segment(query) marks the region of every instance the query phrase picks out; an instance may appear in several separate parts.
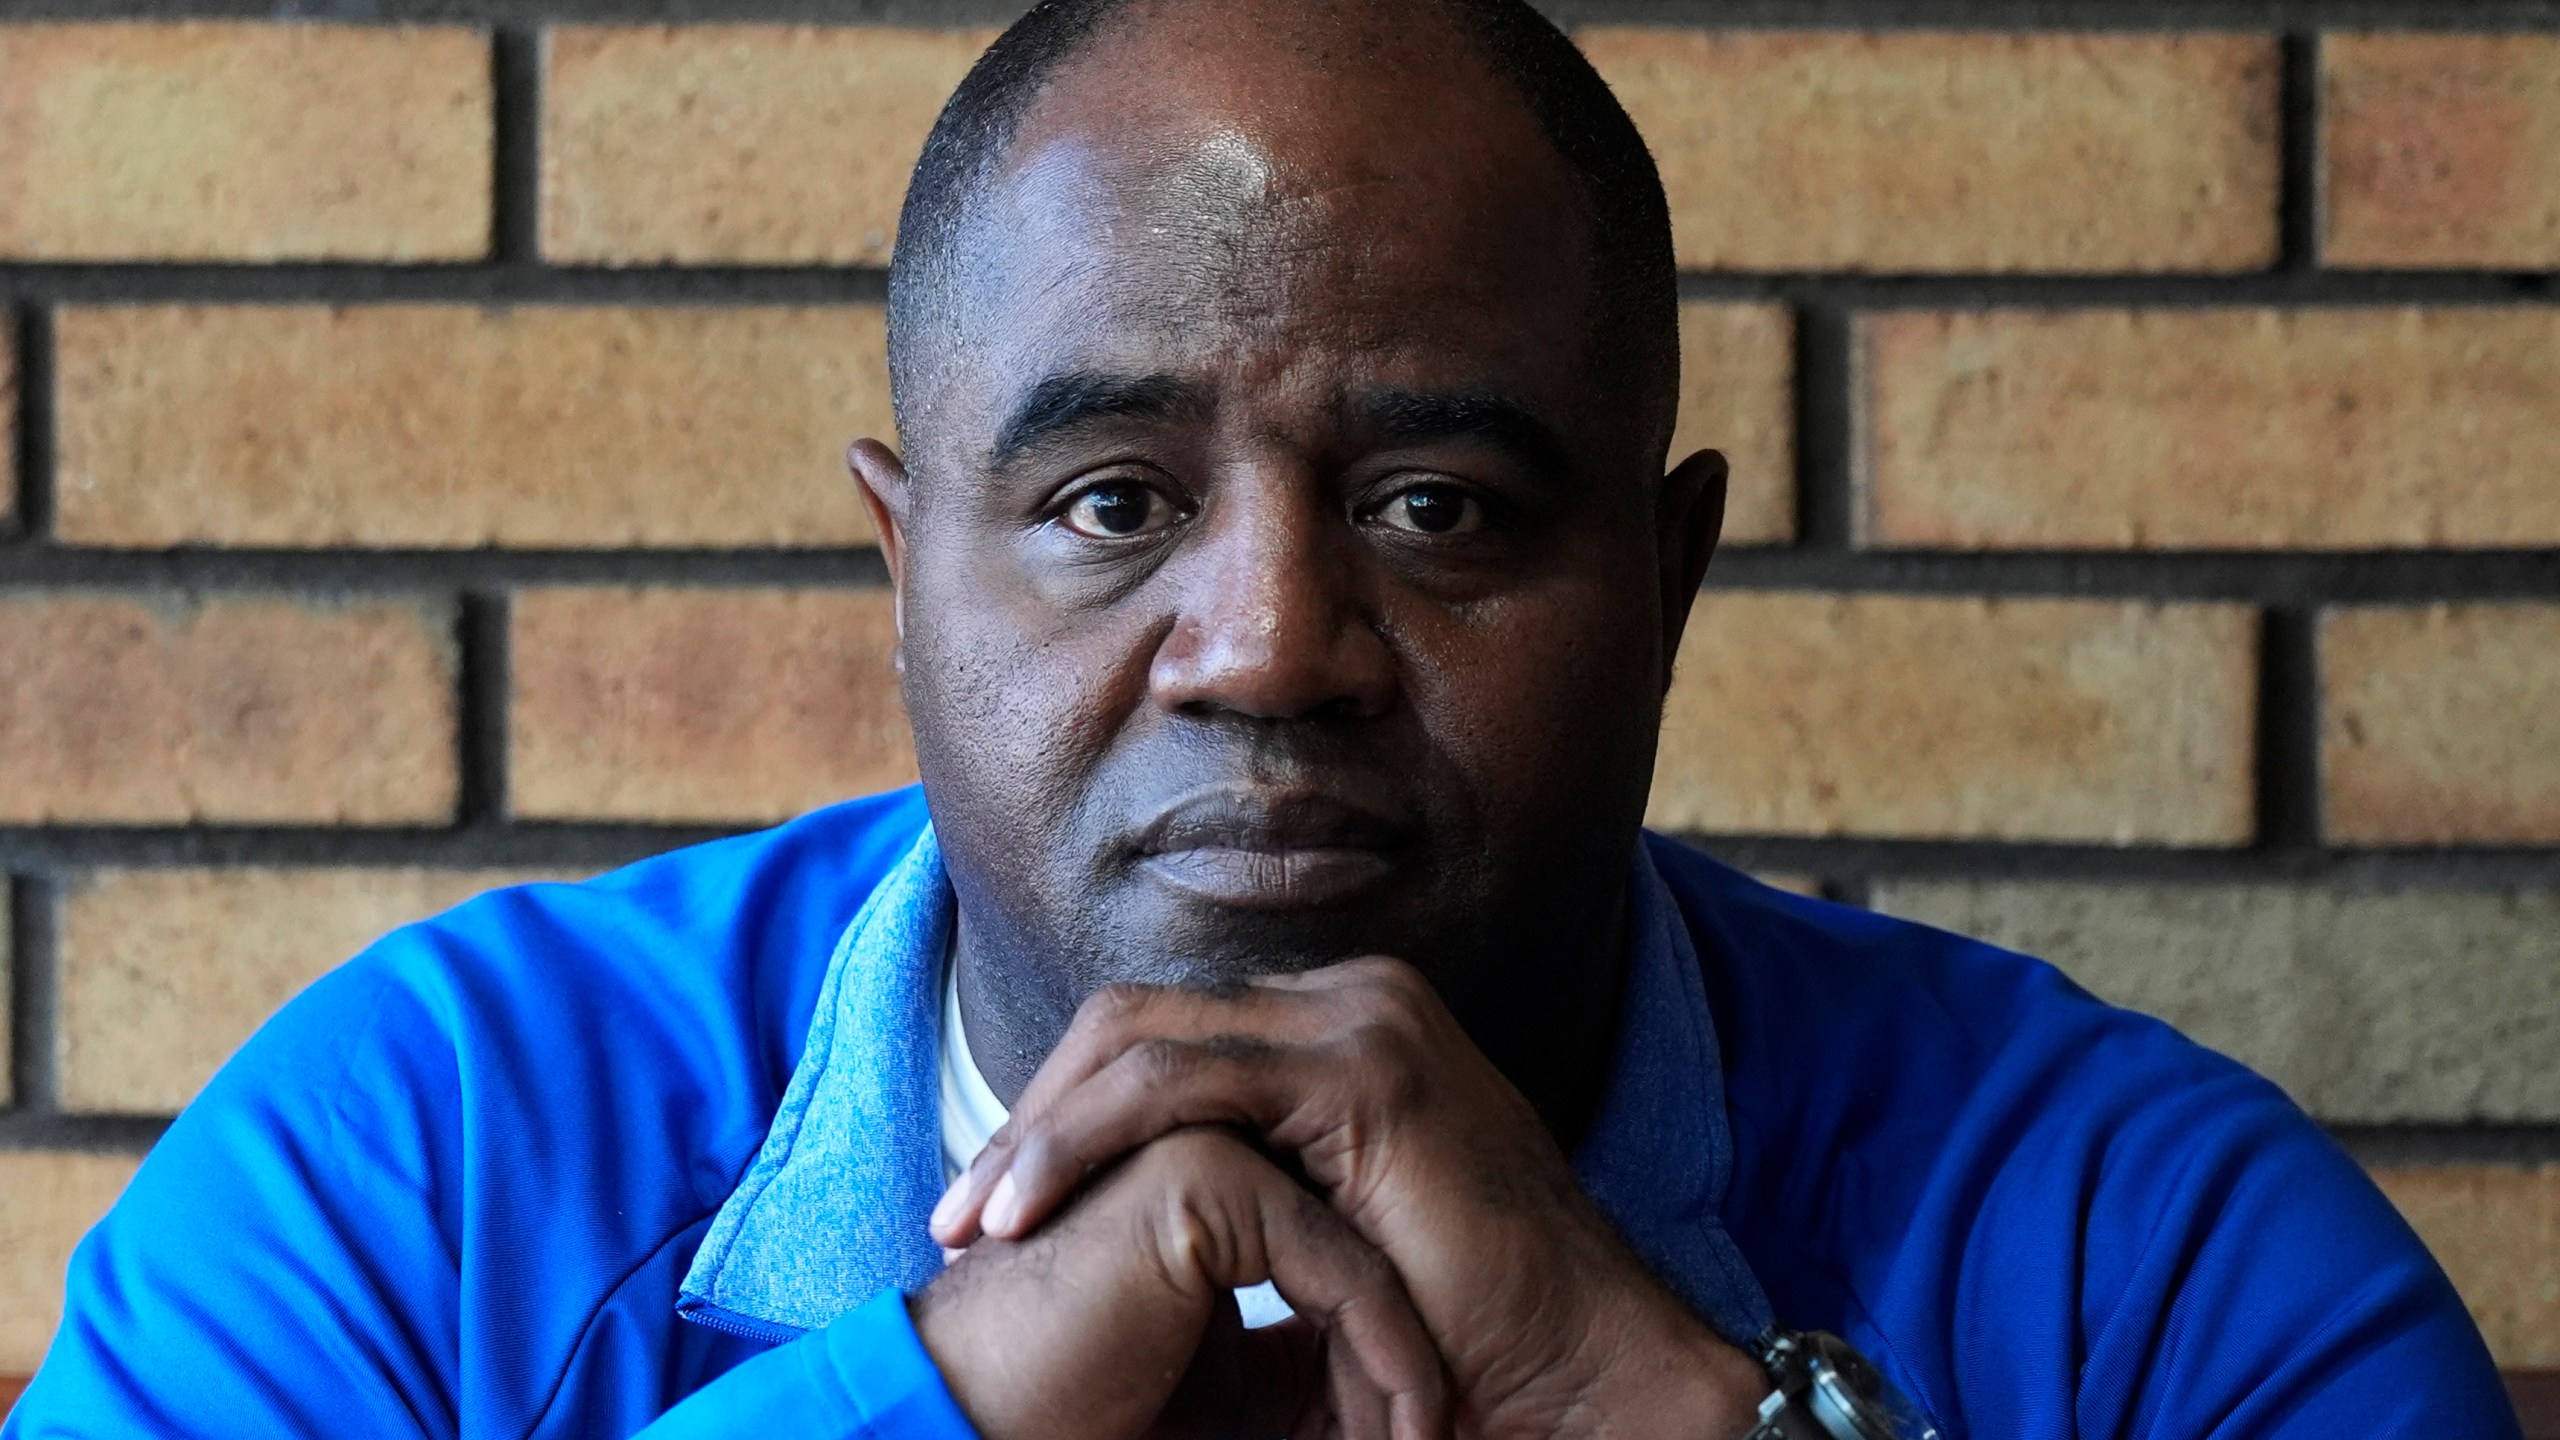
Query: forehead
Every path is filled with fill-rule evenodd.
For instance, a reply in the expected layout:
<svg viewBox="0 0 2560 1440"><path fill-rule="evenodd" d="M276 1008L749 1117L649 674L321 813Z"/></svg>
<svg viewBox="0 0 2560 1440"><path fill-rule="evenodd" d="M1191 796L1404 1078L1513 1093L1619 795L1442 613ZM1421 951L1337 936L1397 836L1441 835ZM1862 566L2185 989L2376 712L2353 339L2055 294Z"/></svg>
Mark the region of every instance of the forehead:
<svg viewBox="0 0 2560 1440"><path fill-rule="evenodd" d="M1588 219L1580 187L1514 90L1457 35L1418 21L1430 7L1396 6L1396 18L1304 7L1190 5L1146 15L1065 63L1032 107L976 208L964 277L965 381L990 407L1048 375L1070 371L1192 375L1214 390L1327 394L1371 384L1499 389L1557 402L1580 378L1592 328Z"/></svg>

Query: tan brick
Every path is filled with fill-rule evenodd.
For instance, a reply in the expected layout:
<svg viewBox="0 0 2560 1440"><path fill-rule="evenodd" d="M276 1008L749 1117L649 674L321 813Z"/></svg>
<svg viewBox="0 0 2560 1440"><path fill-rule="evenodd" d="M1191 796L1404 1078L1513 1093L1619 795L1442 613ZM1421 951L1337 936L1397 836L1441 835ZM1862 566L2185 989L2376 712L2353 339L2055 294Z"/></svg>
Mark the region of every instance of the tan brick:
<svg viewBox="0 0 2560 1440"><path fill-rule="evenodd" d="M2461 1292L2500 1365L2512 1369L2560 1366L2560 1167L2468 1167L2382 1169L2373 1176L2436 1255Z"/></svg>
<svg viewBox="0 0 2560 1440"><path fill-rule="evenodd" d="M110 1208L138 1165L135 1157L67 1152L0 1151L0 1374L26 1374L36 1368L58 1324L69 1257L79 1239Z"/></svg>
<svg viewBox="0 0 2560 1440"><path fill-rule="evenodd" d="M1786 306L1694 303L1681 305L1681 386L1679 420L1669 452L1672 464L1698 449L1715 448L1725 452L1732 471L1724 529L1725 543L1741 545L1785 543L1795 536L1793 314Z"/></svg>
<svg viewBox="0 0 2560 1440"><path fill-rule="evenodd" d="M2560 840L2560 605L2442 605L2341 610L2323 616L2320 638L2323 693L2321 744L2325 830L2334 841L2376 845L2547 843Z"/></svg>
<svg viewBox="0 0 2560 1440"><path fill-rule="evenodd" d="M2323 259L2331 265L2385 268L2470 266L2527 269L2560 267L2560 37L2545 35L2390 34L2330 36L2322 44Z"/></svg>
<svg viewBox="0 0 2560 1440"><path fill-rule="evenodd" d="M512 809L522 817L687 821L772 821L828 802L912 782L917 772L893 664L896 644L891 598L887 591L552 589L520 594L513 619Z"/></svg>
<svg viewBox="0 0 2560 1440"><path fill-rule="evenodd" d="M387 824L449 821L456 798L454 659L448 619L422 604L387 599L324 603L246 596L190 601L181 597L73 593L0 597L0 771L0 822L183 823L187 821Z"/></svg>
<svg viewBox="0 0 2560 1440"><path fill-rule="evenodd" d="M2560 540L2560 329L2560 309L2419 309L2288 311L2257 310L1877 315L1860 322L1858 348L1860 536L1880 547L2012 549L2542 547Z"/></svg>
<svg viewBox="0 0 2560 1440"><path fill-rule="evenodd" d="M1667 710L1648 819L1659 828L1713 832L2234 845L2251 837L2256 616L2236 606L1715 591L1702 595L1683 643Z"/></svg>
<svg viewBox="0 0 2560 1440"><path fill-rule="evenodd" d="M1661 166L1681 265L1700 269L2037 272L2246 270L2270 265L2277 249L2279 55L2273 39L2250 35L1735 32L1604 28L1582 32L1580 42L1638 122Z"/></svg>
<svg viewBox="0 0 2560 1440"><path fill-rule="evenodd" d="M2513 893L2425 890L2362 892L2308 886L1889 881L1873 887L1874 908L2049 959L2103 999L2160 1017L2270 1077L2321 1119L2341 1123L2546 1123L2560 1119L2560 1072L2548 1060L2560 1051L2560 890Z"/></svg>
<svg viewBox="0 0 2560 1440"><path fill-rule="evenodd" d="M909 173L944 101L994 35L994 31L708 24L684 27L564 27L550 34L544 83L542 247L551 260L603 263L884 264L890 253Z"/></svg>
<svg viewBox="0 0 2560 1440"><path fill-rule="evenodd" d="M175 545L592 548L846 545L871 538L841 455L853 435L892 436L880 309L622 309L389 306L76 309L59 316L60 469L56 530L69 543L131 548Z"/></svg>
<svg viewBox="0 0 2560 1440"><path fill-rule="evenodd" d="M250 23L0 25L0 259L71 260L471 259L487 254L491 230L493 104L487 36L464 29Z"/></svg>
<svg viewBox="0 0 2560 1440"><path fill-rule="evenodd" d="M70 885L61 913L57 1049L60 1105L74 1113L175 1114L249 1035L295 993L393 928L432 915L486 890L558 874L468 870L334 868L121 870L89 874Z"/></svg>

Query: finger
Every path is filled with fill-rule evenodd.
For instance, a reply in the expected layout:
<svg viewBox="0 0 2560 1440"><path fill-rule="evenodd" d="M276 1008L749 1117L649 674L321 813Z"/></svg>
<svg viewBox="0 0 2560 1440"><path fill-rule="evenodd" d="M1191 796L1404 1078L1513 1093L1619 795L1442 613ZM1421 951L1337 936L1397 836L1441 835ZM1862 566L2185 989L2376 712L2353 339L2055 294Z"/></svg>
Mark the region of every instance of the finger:
<svg viewBox="0 0 2560 1440"><path fill-rule="evenodd" d="M1230 1040L1233 1044L1283 1046L1315 1043L1344 1024L1328 997L1257 991L1211 992L1171 987L1112 986L1096 993L1079 1010L1068 1031L1016 1101L1009 1119L936 1205L929 1226L944 1246L966 1245L979 1234L982 1212L993 1199L1024 1133L1060 1097L1119 1060L1130 1048L1160 1040ZM1058 1198L1049 1196L1041 1207L1043 1214ZM1138 1142L1166 1132L1159 1128Z"/></svg>
<svg viewBox="0 0 2560 1440"><path fill-rule="evenodd" d="M1291 1049L1335 1052L1346 1034L1398 1033L1408 1040L1455 1027L1426 979L1408 963L1373 955L1311 971L1263 977L1228 992L1179 987L1114 986L1090 997L987 1146L937 1203L929 1225L944 1246L966 1245L984 1231L1016 1236L1028 1233L1095 1169L1184 1124L1237 1124L1273 1132L1278 1126L1269 1101L1254 1110L1215 1105L1189 1110L1162 1106L1148 1122L1124 1128L1115 1140L1076 1143L1074 1159L1043 1162L1036 1175L1014 1175L1016 1154L1057 1106L1104 1071L1128 1062L1131 1051L1165 1042L1194 1042L1238 1060ZM1285 1148L1296 1148L1296 1137L1273 1136ZM1171 1068L1181 1068L1177 1056L1157 1056ZM986 1224L991 1209L1000 1223Z"/></svg>
<svg viewBox="0 0 2560 1440"><path fill-rule="evenodd" d="M1325 1330L1332 1411L1345 1433L1366 1440L1432 1440L1443 1432L1447 1413L1446 1378L1439 1354L1393 1266L1318 1198L1253 1156L1267 1275L1220 1277L1223 1283L1246 1285L1270 1279L1297 1312Z"/></svg>
<svg viewBox="0 0 2560 1440"><path fill-rule="evenodd" d="M1115 1061L1050 1101L1041 1111L1010 1122L1015 1133L982 1205L958 1207L950 1217L1005 1239L1025 1235L1068 1199L1095 1169L1181 1128L1203 1125L1231 1125L1266 1137L1288 1151L1316 1136L1341 1129L1351 1100L1342 1092L1351 1058L1330 1045L1319 1051L1289 1048L1223 1034L1202 1042L1154 1038L1125 1049Z"/></svg>

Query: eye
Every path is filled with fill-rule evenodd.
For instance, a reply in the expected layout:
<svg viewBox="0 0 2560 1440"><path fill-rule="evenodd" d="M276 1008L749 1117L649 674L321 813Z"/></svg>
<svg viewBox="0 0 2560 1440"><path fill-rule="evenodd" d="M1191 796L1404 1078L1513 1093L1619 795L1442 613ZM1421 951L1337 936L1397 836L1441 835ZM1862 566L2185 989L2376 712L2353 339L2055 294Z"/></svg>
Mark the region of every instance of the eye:
<svg viewBox="0 0 2560 1440"><path fill-rule="evenodd" d="M1157 489L1136 480L1106 480L1083 489L1071 499L1059 519L1073 532L1093 538L1124 538L1165 530L1179 517L1175 507Z"/></svg>
<svg viewBox="0 0 2560 1440"><path fill-rule="evenodd" d="M1459 487L1451 484L1425 483L1408 488L1389 498L1377 513L1389 527L1413 533L1440 535L1474 532L1483 528L1486 519L1482 502Z"/></svg>

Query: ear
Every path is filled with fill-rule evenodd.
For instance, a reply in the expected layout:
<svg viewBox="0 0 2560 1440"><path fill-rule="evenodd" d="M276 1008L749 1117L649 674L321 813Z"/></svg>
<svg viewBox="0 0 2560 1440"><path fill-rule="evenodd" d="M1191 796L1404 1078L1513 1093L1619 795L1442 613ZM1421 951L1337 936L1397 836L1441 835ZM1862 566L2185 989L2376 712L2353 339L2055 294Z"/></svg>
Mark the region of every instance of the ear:
<svg viewBox="0 0 2560 1440"><path fill-rule="evenodd" d="M1667 692L1685 625L1719 541L1728 487L1728 463L1719 451L1705 450L1693 453L1666 474L1658 492L1656 520L1664 638L1662 684Z"/></svg>
<svg viewBox="0 0 2560 1440"><path fill-rule="evenodd" d="M899 456L883 442L867 437L853 441L846 454L848 467L876 533L892 581L894 618L898 633L903 639L905 528L909 516L912 491L910 475Z"/></svg>

